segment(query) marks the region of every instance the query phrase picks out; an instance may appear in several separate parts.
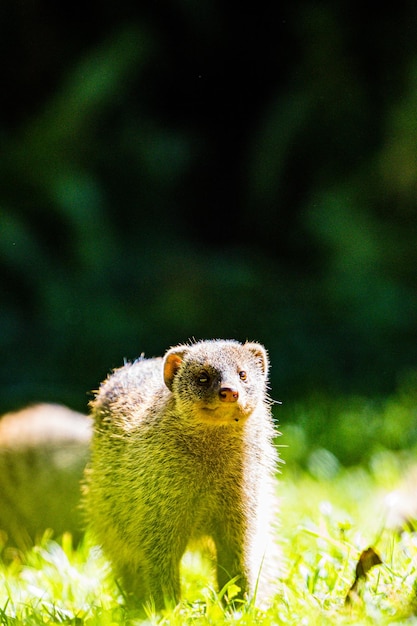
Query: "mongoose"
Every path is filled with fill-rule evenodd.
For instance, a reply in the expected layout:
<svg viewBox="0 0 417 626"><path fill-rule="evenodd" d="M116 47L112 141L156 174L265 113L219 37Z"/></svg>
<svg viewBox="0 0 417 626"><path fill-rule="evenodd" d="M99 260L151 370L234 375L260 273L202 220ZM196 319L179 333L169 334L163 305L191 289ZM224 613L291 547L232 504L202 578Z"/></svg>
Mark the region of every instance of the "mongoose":
<svg viewBox="0 0 417 626"><path fill-rule="evenodd" d="M81 494L80 483L88 457L92 430L91 418L60 405L50 404L41 404L6 414L0 420L0 543L26 550L49 528L57 535L69 530L77 540L82 535L83 521L79 506Z"/></svg>
<svg viewBox="0 0 417 626"><path fill-rule="evenodd" d="M168 350L163 358L141 359L115 370L101 385L91 405L95 426L92 445L91 465L86 474L86 510L93 530L109 559L128 597L141 606L149 602L157 611L180 600L180 561L189 543L209 537L215 545L217 579L219 591L235 576L243 600L260 592L270 573L277 576L272 528L274 519L274 474L277 456L273 443L274 429L267 392L268 357L264 347L257 343L242 343L232 340L211 340L176 346Z"/></svg>

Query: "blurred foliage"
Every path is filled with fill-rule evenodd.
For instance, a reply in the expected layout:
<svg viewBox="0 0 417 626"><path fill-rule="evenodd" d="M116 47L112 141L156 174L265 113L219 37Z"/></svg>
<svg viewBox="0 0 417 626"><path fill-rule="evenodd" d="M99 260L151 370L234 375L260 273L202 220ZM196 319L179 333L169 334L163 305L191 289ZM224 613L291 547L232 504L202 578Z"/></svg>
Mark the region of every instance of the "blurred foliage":
<svg viewBox="0 0 417 626"><path fill-rule="evenodd" d="M88 9L36 0L30 3L19 2L1 10L3 58L6 81L0 125L2 156L0 171L0 410L5 411L35 400L60 401L85 411L88 391L125 358L160 354L169 346L190 338L228 337L259 340L267 345L271 356L273 397L285 400L284 408L313 393L353 394L350 405L360 396L390 396L401 378L416 367L417 157L417 16L413 3L379 7L372 21L357 19L362 5L343 2L295 2L253 9L211 2L101 3ZM365 404L359 407L363 428L378 429L378 415ZM332 437L331 412L321 426L324 437ZM307 415L308 429L319 428L315 415ZM352 442L348 406L343 421ZM280 411L289 420L291 409Z"/></svg>
<svg viewBox="0 0 417 626"><path fill-rule="evenodd" d="M355 394L333 397L323 393L316 393L295 402L286 410L285 419L282 425L282 437L278 438L277 443L285 448L281 454L288 465L296 464L306 468L319 479L329 479L339 471L341 462L346 465L354 465L364 462L374 466L377 459L384 459L386 451L413 450L414 457L417 452L417 370L403 377L396 392L383 398L371 398Z"/></svg>

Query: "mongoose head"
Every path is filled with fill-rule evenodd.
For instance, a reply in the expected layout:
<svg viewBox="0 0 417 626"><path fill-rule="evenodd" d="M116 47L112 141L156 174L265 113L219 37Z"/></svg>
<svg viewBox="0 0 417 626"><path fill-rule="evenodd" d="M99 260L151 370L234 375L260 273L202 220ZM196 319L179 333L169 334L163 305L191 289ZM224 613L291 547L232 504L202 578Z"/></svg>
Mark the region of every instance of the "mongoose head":
<svg viewBox="0 0 417 626"><path fill-rule="evenodd" d="M230 340L210 340L188 345L180 345L170 349L164 357L163 370L165 384L173 394L178 407L197 422L215 425L243 423L249 418L257 406L265 402L268 367L268 358L265 348L257 343L241 343Z"/></svg>

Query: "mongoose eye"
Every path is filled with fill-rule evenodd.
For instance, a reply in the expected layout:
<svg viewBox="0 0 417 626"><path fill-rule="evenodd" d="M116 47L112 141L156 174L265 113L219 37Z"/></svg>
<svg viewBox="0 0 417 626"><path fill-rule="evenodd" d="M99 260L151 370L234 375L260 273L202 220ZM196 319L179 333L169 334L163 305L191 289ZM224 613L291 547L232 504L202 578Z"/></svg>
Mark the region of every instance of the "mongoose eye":
<svg viewBox="0 0 417 626"><path fill-rule="evenodd" d="M197 382L201 385L208 385L210 382L210 378L209 374L205 371L203 371L198 375L197 380Z"/></svg>
<svg viewBox="0 0 417 626"><path fill-rule="evenodd" d="M239 374L240 379L244 381L247 379L247 375L245 371L240 371Z"/></svg>

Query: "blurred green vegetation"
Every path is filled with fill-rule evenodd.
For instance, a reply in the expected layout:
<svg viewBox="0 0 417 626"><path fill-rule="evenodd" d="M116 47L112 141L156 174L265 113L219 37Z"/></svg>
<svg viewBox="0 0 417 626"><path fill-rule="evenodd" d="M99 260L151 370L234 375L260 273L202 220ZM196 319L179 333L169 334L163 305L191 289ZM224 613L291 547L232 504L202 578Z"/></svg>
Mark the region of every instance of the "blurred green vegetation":
<svg viewBox="0 0 417 626"><path fill-rule="evenodd" d="M340 462L350 465L357 465L363 463L373 469L380 460L381 466L389 451L407 451L407 455L417 456L417 370L403 377L396 392L385 397L360 396L356 394L334 396L322 393L315 393L293 403L285 413L285 422L282 426L283 436L277 440L277 445L284 445L282 456L287 464L304 467L319 479L328 479L333 477L340 471Z"/></svg>
<svg viewBox="0 0 417 626"><path fill-rule="evenodd" d="M396 447L417 443L415 401L390 412L389 398L399 393L417 366L417 211L417 15L413 3L380 7L371 20L357 19L362 5L342 2L283 2L280 10L215 3L101 3L84 9L37 0L2 11L5 82L0 130L2 154L0 170L0 411L17 408L31 401L59 401L85 411L89 393L112 368L144 352L150 357L187 338L229 337L262 341L270 351L272 396L285 402L276 415L287 424L306 402L303 436L353 462L367 450L368 438Z"/></svg>

